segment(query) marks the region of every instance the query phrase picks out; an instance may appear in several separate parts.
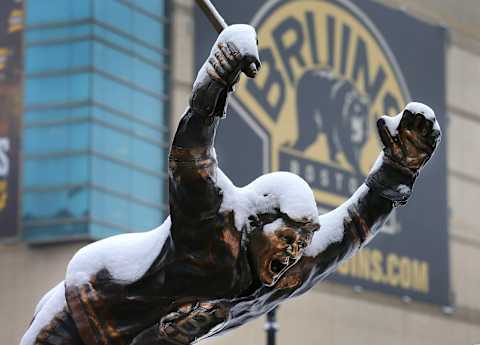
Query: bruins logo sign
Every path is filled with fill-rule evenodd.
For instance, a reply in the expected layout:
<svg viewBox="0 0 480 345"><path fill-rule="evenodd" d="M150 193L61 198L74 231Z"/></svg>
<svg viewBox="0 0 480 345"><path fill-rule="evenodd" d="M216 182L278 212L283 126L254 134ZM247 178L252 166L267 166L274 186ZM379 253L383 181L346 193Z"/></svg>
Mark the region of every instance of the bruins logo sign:
<svg viewBox="0 0 480 345"><path fill-rule="evenodd" d="M252 23L257 28L260 54L263 64L262 71L256 79L243 78L232 103L236 110L263 140L263 171L284 170L295 172L307 180L314 190L318 205L330 208L342 203L363 181L380 150L380 144L376 135L375 122L378 117L385 114L393 115L399 112L409 99L408 90L394 58L380 33L363 13L348 1L282 0L267 3L257 14Z"/></svg>

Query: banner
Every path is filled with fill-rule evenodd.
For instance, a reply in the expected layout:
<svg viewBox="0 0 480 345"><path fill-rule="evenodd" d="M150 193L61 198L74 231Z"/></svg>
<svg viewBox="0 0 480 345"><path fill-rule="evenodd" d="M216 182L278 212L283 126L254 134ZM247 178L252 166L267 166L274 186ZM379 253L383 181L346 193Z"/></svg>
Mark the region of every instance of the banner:
<svg viewBox="0 0 480 345"><path fill-rule="evenodd" d="M19 153L22 107L23 49L22 45L23 27L23 2L16 0L3 0L0 9L0 239L13 237L18 234L19 226L18 217L19 201Z"/></svg>
<svg viewBox="0 0 480 345"><path fill-rule="evenodd" d="M246 0L241 2L216 1L215 5L228 23L249 23L257 29L262 69L256 79L242 78L227 113L227 119L222 122L218 131L216 146L221 168L238 185L246 184L263 173L280 170L293 172L303 177L313 189L320 211L324 213L336 207L346 200L365 179L381 148L375 123L380 115L397 115L411 99L430 105L435 111L441 126L445 127L445 31L439 27L428 25L403 13L366 0L353 1L287 0L268 1ZM422 172L409 205L396 210L380 235L354 258L340 267L331 280L444 305L449 304L449 274L447 220L445 137L431 164ZM202 13L197 10L195 23L196 65L197 70L206 58L216 35Z"/></svg>

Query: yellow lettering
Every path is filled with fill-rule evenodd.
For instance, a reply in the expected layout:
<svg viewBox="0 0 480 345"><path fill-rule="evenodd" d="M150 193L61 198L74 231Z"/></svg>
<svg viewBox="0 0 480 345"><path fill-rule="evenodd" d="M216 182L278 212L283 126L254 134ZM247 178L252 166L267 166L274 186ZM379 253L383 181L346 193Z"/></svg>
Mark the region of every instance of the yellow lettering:
<svg viewBox="0 0 480 345"><path fill-rule="evenodd" d="M376 249L373 249L371 253L371 277L372 281L376 282L377 283L382 281L383 273L382 265L383 261L383 256L382 252Z"/></svg>
<svg viewBox="0 0 480 345"><path fill-rule="evenodd" d="M409 289L411 286L411 280L412 282L411 275L411 265L410 260L406 257L402 257L400 261L400 286L405 289Z"/></svg>
<svg viewBox="0 0 480 345"><path fill-rule="evenodd" d="M387 257L387 273L388 283L393 286L397 286L399 282L399 275L398 271L399 267L399 259L397 255L393 254L389 254Z"/></svg>
<svg viewBox="0 0 480 345"><path fill-rule="evenodd" d="M424 261L420 261L420 262L415 260L412 266L412 272L414 284L413 283L415 289L421 291L425 293L429 293L429 267L428 263Z"/></svg>

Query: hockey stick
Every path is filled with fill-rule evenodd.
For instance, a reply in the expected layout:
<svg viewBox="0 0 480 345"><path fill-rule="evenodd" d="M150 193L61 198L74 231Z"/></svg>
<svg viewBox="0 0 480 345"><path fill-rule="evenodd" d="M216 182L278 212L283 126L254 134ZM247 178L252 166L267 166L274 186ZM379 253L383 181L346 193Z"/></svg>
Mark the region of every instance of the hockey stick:
<svg viewBox="0 0 480 345"><path fill-rule="evenodd" d="M214 5L212 4L210 0L195 0L197 4L207 17L210 22L213 26L217 33L219 33L223 31L228 25L223 18L216 9Z"/></svg>

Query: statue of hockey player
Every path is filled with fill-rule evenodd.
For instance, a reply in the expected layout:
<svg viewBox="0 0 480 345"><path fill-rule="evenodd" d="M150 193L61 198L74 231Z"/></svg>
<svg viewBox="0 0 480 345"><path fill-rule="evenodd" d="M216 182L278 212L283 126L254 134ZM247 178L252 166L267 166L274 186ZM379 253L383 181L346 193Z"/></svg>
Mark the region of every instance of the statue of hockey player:
<svg viewBox="0 0 480 345"><path fill-rule="evenodd" d="M170 215L160 227L149 232L119 235L93 243L79 250L68 265L65 281L46 294L38 304L33 321L22 340L22 345L143 345L186 344L232 329L264 314L285 300L304 293L369 242L395 207L407 202L418 173L432 155L440 139L440 128L431 109L421 103L410 103L397 117L381 117L376 124L384 147L366 180L348 201L331 212L319 217L312 191L304 180L289 172L276 172L262 176L243 188L235 187L218 167L214 147L215 132L220 119L224 118L229 96L242 73L254 78L260 67L255 30L249 25L232 25L223 31L214 45L194 84L190 105L180 122L169 154L169 193Z"/></svg>

